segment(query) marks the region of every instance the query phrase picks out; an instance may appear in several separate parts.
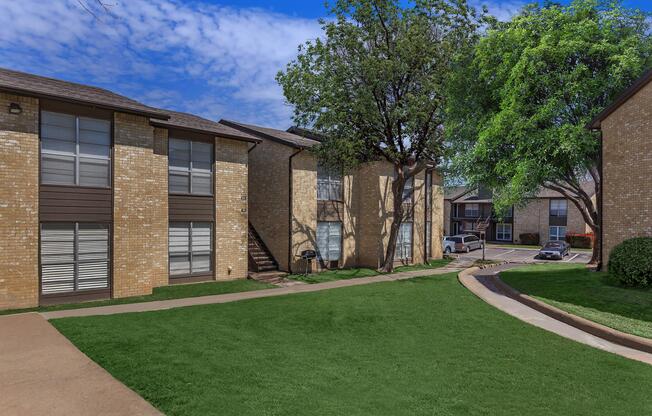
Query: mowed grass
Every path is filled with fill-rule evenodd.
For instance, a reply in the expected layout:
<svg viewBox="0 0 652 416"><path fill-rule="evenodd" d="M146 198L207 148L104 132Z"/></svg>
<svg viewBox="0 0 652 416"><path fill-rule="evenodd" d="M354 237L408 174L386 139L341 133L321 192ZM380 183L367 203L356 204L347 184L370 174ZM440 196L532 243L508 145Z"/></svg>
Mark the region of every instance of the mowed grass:
<svg viewBox="0 0 652 416"><path fill-rule="evenodd" d="M252 280L233 280L235 281L211 282L173 285L154 288L151 295L122 298L67 304L62 304L32 308L7 310L0 311L0 315L12 314L26 312L32 312L36 311L41 312L75 309L124 304L156 301L174 299L205 296L241 292L271 288L276 286Z"/></svg>
<svg viewBox="0 0 652 416"><path fill-rule="evenodd" d="M621 287L606 273L591 272L582 265L547 265L530 266L519 269L502 272L501 277L505 282L521 292L568 312L624 332L652 339L652 290L645 290Z"/></svg>
<svg viewBox="0 0 652 416"><path fill-rule="evenodd" d="M647 386L652 385L652 367L573 342L517 320L482 302L459 284L454 273L437 276L277 297L153 312L54 320L53 324L79 348L108 371L168 415L493 415L652 415L652 400Z"/></svg>
<svg viewBox="0 0 652 416"><path fill-rule="evenodd" d="M286 276L286 278L304 282L310 284L349 279L359 278L380 275L381 273L376 270L369 268L352 268L350 269L340 269L328 270L321 272L306 275L300 274L294 274ZM430 260L428 263L402 266L396 267L393 273L421 270L437 269L445 266L450 263L453 259L446 258L444 259L438 259Z"/></svg>

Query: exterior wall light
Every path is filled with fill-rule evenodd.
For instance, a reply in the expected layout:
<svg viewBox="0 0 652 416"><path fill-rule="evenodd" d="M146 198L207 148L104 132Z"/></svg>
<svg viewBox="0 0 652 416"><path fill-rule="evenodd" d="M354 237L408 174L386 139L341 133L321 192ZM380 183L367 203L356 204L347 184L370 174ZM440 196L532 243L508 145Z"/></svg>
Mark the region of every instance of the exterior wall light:
<svg viewBox="0 0 652 416"><path fill-rule="evenodd" d="M9 106L9 113L12 114L17 115L21 114L23 110L22 110L21 106L17 103L10 103Z"/></svg>

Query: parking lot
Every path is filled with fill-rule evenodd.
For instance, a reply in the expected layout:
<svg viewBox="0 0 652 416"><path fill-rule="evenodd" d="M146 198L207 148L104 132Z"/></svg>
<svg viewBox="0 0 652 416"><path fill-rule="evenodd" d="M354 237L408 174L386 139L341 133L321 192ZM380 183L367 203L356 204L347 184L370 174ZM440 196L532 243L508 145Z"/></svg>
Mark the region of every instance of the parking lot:
<svg viewBox="0 0 652 416"><path fill-rule="evenodd" d="M538 252L536 249L520 248L501 248L488 246L485 250L485 258L488 260L495 260L512 262L517 263L545 263L549 262L554 263L568 262L573 263L588 263L591 257L591 253L586 251L573 251L571 248L571 254L562 260L544 260L535 258ZM460 258L477 259L482 259L482 250L476 250L469 253L456 253Z"/></svg>

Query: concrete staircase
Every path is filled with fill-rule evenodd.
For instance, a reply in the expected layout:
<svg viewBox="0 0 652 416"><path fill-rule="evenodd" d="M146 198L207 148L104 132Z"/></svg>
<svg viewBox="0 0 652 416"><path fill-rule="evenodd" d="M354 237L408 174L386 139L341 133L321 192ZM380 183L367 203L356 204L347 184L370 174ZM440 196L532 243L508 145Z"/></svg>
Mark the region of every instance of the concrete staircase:
<svg viewBox="0 0 652 416"><path fill-rule="evenodd" d="M248 236L248 255L249 271L255 273L279 273L278 264L251 223L249 223Z"/></svg>

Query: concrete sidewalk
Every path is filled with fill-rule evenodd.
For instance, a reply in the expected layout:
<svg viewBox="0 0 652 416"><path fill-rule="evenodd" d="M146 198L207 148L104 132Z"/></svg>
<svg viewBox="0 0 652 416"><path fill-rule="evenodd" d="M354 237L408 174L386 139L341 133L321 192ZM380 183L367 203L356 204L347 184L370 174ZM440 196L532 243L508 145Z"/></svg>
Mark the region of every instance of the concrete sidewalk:
<svg viewBox="0 0 652 416"><path fill-rule="evenodd" d="M500 310L525 322L561 336L581 343L631 359L643 362L652 365L652 354L616 344L583 331L553 318L527 306L509 296L496 286L492 277L501 271L516 267L521 267L522 265L507 264L502 266L481 270L466 270L459 274L459 280L463 285L481 299Z"/></svg>
<svg viewBox="0 0 652 416"><path fill-rule="evenodd" d="M42 317L36 313L0 316L0 414L28 416L33 415L64 415L68 416L85 415L160 415L162 414L134 392L118 381L107 372L81 352Z"/></svg>
<svg viewBox="0 0 652 416"><path fill-rule="evenodd" d="M382 275L369 277L340 280L322 283L297 285L268 289L245 292L168 300L88 308L46 312L40 313L46 320L69 317L76 317L152 311L199 305L226 303L248 299L272 297L298 293L304 293L383 282L409 279L417 277L435 275L458 272L471 265L467 261L455 261L444 267L435 269L428 269Z"/></svg>

